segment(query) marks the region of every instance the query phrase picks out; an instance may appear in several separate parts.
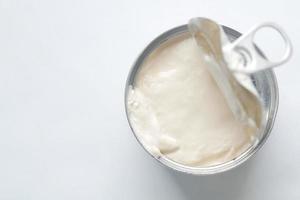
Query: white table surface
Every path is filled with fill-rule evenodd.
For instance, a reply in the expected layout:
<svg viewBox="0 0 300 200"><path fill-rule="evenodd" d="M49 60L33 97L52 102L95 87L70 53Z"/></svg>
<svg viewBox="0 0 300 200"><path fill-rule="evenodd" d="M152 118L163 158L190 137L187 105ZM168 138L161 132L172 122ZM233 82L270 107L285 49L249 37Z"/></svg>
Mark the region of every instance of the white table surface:
<svg viewBox="0 0 300 200"><path fill-rule="evenodd" d="M300 14L298 1L279 0L275 1L237 1L198 0L190 1L166 0L139 1L130 0L124 1L108 0L0 0L0 200L92 200L123 199L138 200L171 199L254 200L258 199L271 200L300 200L300 58L298 48L300 44ZM264 147L253 158L243 165L229 172L213 176L197 177L176 172L163 167L144 152L132 135L125 117L123 98L125 81L129 70L137 55L154 37L171 28L186 23L188 19L197 16L206 16L243 32L258 22L274 21L283 26L291 38L294 45L294 54L292 59L286 66L276 69L280 92L280 100L278 116L272 133Z"/></svg>

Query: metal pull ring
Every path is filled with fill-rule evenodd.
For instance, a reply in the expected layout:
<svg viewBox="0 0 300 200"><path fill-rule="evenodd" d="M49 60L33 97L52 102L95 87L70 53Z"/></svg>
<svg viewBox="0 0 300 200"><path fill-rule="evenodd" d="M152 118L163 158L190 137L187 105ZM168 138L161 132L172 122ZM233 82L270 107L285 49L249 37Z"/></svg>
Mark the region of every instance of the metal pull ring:
<svg viewBox="0 0 300 200"><path fill-rule="evenodd" d="M283 64L289 60L292 54L292 47L291 42L287 35L280 26L274 23L266 22L268 23L263 23L258 25L251 29L248 33L244 34L234 42L224 47L224 52L228 53L233 52L240 55L242 63L237 64L233 66L229 66L232 70L236 72L249 73L254 73L263 70L279 66ZM257 32L261 29L266 27L271 28L278 32L283 39L285 46L285 50L283 56L277 61L272 61L263 56L256 46L254 42L254 37Z"/></svg>

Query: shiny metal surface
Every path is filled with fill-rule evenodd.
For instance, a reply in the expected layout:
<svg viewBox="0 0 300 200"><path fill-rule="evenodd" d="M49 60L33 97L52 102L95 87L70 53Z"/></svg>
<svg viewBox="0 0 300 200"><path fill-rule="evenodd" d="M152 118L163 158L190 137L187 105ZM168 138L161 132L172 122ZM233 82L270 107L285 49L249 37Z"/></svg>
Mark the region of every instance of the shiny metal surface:
<svg viewBox="0 0 300 200"><path fill-rule="evenodd" d="M130 120L128 117L127 108L127 95L130 84L134 86L134 82L135 76L140 66L142 66L143 62L151 52L157 48L163 43L170 39L180 35L188 33L187 25L183 25L172 29L162 34L152 41L144 50L139 56L130 71L127 80L125 90L125 108L128 121L132 131L138 141L145 150L154 158L164 165L176 170L183 172L197 175L201 175L214 174L226 171L236 167L244 162L257 152L263 145L268 137L272 129L275 120L278 104L278 90L277 83L274 72L271 70L260 71L252 75L252 80L259 93L263 102L264 110L262 122L262 125L259 130L259 137L257 142L245 152L241 155L233 160L227 162L219 165L207 167L191 167L180 164L173 161L165 157L156 158L147 151L139 140L134 131L131 125ZM223 26L224 31L228 35L229 39L233 41L238 38L242 34L228 27Z"/></svg>

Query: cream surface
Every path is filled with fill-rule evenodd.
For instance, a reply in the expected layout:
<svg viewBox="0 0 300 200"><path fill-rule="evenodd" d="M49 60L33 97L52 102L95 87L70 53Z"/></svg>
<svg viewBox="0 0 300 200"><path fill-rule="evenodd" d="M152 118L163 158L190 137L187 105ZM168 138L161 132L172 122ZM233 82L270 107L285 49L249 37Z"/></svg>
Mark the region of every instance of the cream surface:
<svg viewBox="0 0 300 200"><path fill-rule="evenodd" d="M127 100L129 120L137 136L148 151L149 151L155 156L164 156L176 162L190 166L197 166L201 167L219 164L232 160L241 154L252 145L256 138L257 128L246 125L235 119L227 104L222 94L209 72L205 62L201 61L199 55L200 51L192 38L187 36L171 40L157 49L149 56L136 75L134 84L130 89Z"/></svg>

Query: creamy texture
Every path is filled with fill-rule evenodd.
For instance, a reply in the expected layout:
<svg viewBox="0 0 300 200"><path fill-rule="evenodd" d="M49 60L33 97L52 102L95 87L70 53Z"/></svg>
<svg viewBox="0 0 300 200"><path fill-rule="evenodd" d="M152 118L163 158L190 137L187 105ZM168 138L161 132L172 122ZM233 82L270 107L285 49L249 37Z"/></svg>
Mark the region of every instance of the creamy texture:
<svg viewBox="0 0 300 200"><path fill-rule="evenodd" d="M191 37L186 36L174 39L167 42L156 50L148 57L139 70L136 75L134 85L130 87L128 95L127 104L129 119L134 130L137 136L144 146L149 151L155 156L164 156L176 162L190 166L197 166L201 167L219 164L232 160L241 154L252 145L256 138L257 128L246 125L235 119L226 102L224 97L209 72L207 64L199 58L200 51Z"/></svg>

